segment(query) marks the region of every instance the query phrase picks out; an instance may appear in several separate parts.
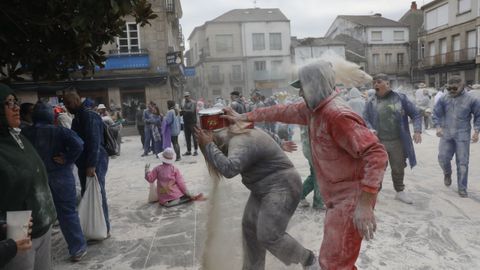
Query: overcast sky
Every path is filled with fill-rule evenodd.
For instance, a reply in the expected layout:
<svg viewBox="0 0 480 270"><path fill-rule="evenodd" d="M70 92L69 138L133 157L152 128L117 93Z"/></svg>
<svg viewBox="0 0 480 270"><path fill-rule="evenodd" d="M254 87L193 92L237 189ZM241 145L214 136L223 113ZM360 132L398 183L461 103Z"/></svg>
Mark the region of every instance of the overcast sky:
<svg viewBox="0 0 480 270"><path fill-rule="evenodd" d="M375 13L381 13L383 17L395 20L398 20L410 7L412 0L257 0L256 6L260 8L279 8L286 16L290 20L291 28L291 35L301 38L308 37L323 37L331 24L337 15L367 15ZM183 12L183 16L181 20L182 29L185 37L186 47L188 47L188 37L196 26L199 26L233 9L254 8L254 0L180 0L182 5ZM431 2L431 0L416 0L418 8L427 3Z"/></svg>

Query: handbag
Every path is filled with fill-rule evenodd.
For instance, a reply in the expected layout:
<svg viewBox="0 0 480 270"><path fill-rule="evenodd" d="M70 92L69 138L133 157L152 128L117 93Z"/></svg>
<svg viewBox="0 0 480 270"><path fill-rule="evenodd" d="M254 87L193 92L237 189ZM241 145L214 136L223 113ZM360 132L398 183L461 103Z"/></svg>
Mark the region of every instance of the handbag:
<svg viewBox="0 0 480 270"><path fill-rule="evenodd" d="M78 210L80 220L80 224L85 238L93 240L104 240L107 236L107 227L102 205L102 198L100 186L96 175L93 177L86 177L86 189L84 194L80 202Z"/></svg>

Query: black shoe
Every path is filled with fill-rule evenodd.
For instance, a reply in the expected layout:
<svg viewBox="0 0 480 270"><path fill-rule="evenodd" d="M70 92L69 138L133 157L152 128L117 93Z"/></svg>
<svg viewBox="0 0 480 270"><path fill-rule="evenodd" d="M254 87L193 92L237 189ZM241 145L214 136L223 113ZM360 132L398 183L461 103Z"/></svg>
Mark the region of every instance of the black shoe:
<svg viewBox="0 0 480 270"><path fill-rule="evenodd" d="M185 153L184 152L183 156L188 156L192 155L190 151L189 151Z"/></svg>
<svg viewBox="0 0 480 270"><path fill-rule="evenodd" d="M145 154L145 153L140 156L143 157L148 156L148 154Z"/></svg>
<svg viewBox="0 0 480 270"><path fill-rule="evenodd" d="M449 187L451 185L452 181L451 176L450 174L446 174L444 177L444 182L445 186Z"/></svg>
<svg viewBox="0 0 480 270"><path fill-rule="evenodd" d="M181 159L179 156L178 159L177 157L175 161L180 161Z"/></svg>
<svg viewBox="0 0 480 270"><path fill-rule="evenodd" d="M193 156L197 156L198 155L197 151L194 151Z"/></svg>
<svg viewBox="0 0 480 270"><path fill-rule="evenodd" d="M468 194L466 190L462 189L460 190L458 190L458 192L459 196L463 198L467 198L468 196Z"/></svg>

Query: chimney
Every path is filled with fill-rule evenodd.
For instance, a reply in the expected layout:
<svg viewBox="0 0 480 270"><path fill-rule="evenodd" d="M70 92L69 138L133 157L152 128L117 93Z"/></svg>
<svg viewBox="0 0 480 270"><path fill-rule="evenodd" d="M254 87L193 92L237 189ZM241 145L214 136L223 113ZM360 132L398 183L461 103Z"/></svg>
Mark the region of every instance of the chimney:
<svg viewBox="0 0 480 270"><path fill-rule="evenodd" d="M411 8L409 9L413 10L417 10L417 6L416 1L412 1L411 4Z"/></svg>

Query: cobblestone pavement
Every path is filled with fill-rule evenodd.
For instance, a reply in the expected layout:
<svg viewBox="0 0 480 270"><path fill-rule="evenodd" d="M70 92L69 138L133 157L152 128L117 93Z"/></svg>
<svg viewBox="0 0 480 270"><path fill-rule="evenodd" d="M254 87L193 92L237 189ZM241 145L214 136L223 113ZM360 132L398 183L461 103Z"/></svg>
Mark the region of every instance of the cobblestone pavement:
<svg viewBox="0 0 480 270"><path fill-rule="evenodd" d="M405 184L414 201L414 205L407 205L395 200L389 168L386 172L383 187L379 197L376 209L378 228L375 240L364 243L356 266L362 269L480 269L480 143L471 146L469 198L463 199L456 194L456 176L451 188L443 186L443 177L436 160L438 141L432 129L423 133L423 143L415 146L419 165L412 170L406 169ZM53 243L54 269L199 269L206 237L208 210L211 200L183 205L172 208L164 208L146 202L148 194L148 185L143 178L144 163L159 164L154 156L140 157L142 152L138 136L123 137L122 156L111 160L107 178L107 188L113 237L100 243L89 246L88 253L80 263L69 263L66 244L58 228L54 229ZM216 250L220 269L231 270L241 269L241 249L240 230L243 208L249 192L241 183L239 177L221 181L219 189L221 224L216 231L223 243L221 250ZM324 212L306 208L298 208L287 231L306 247L318 252L322 237ZM175 164L183 173L188 187L193 193L204 192L208 198L211 194L211 181L208 176L202 154L196 157L185 157ZM289 155L304 180L309 171L307 163L302 154L297 128L295 138L300 150ZM302 269L299 265L285 266L268 253L266 269ZM181 150L186 151L181 137ZM311 201L311 194L307 199Z"/></svg>

